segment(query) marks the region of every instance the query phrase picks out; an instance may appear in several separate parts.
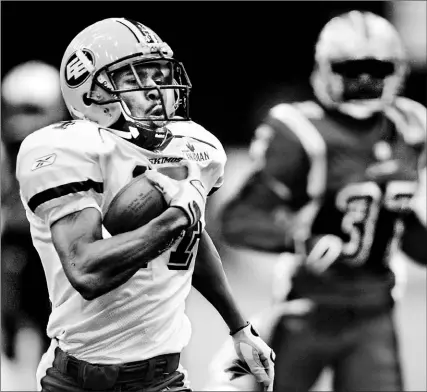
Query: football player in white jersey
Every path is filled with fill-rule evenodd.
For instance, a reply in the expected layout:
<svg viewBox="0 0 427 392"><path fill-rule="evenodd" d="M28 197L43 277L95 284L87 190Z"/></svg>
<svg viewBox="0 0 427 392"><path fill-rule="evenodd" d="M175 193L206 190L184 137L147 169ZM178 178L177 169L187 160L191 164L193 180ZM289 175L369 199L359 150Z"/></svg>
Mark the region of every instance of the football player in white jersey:
<svg viewBox="0 0 427 392"><path fill-rule="evenodd" d="M109 18L91 25L78 34L66 49L60 71L62 93L68 109L75 120L51 125L28 136L22 144L17 161L17 176L35 247L40 255L46 276L52 308L47 330L52 343L40 363L37 375L40 391L126 390L151 391L171 390L190 391L184 371L179 363L180 353L189 341L192 327L185 313L185 300L192 285L216 308L230 329L237 355L246 363L259 382L269 387L274 376L274 354L240 313L230 291L218 254L205 228L204 214L206 198L222 185L226 155L220 142L204 128L188 119L188 102L191 84L182 64L174 59L172 50L155 32L138 22L122 18ZM102 219L115 195L134 177L143 172L163 194L170 208L141 228L112 236L102 226ZM170 166L187 166L189 174L185 180L175 181L157 172L157 167Z"/></svg>

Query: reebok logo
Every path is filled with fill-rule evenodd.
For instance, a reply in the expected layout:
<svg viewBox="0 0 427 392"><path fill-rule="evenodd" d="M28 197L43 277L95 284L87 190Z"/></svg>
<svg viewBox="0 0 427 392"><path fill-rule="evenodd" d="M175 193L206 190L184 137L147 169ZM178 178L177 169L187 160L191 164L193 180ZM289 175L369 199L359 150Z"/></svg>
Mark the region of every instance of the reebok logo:
<svg viewBox="0 0 427 392"><path fill-rule="evenodd" d="M31 171L53 164L56 158L56 154L54 153L41 157L37 159L36 160L32 166Z"/></svg>

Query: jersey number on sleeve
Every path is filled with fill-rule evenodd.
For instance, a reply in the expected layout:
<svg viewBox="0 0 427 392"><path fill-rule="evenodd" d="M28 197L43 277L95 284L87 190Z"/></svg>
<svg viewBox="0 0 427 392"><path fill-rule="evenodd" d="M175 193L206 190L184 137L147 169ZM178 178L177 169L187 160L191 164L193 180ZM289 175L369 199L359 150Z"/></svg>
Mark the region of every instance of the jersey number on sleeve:
<svg viewBox="0 0 427 392"><path fill-rule="evenodd" d="M199 221L192 229L187 230L177 247L176 250L171 252L170 259L167 265L169 270L188 270L191 263L195 256L197 248L197 244L199 243L201 236L201 222Z"/></svg>
<svg viewBox="0 0 427 392"><path fill-rule="evenodd" d="M200 240L202 229L200 220L194 227L186 231L186 232L180 241L175 251L171 251L170 259L167 265L169 270L188 270L192 260L194 259L198 244ZM132 175L134 178L144 173L148 169L144 166L138 165L134 168Z"/></svg>

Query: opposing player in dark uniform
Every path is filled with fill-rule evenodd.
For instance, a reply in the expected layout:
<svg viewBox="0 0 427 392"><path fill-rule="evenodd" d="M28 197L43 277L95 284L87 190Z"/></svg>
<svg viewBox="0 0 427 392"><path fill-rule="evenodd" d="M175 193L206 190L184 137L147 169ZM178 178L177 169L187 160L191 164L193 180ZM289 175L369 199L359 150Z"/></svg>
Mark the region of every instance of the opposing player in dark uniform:
<svg viewBox="0 0 427 392"><path fill-rule="evenodd" d="M292 279L292 287L285 300L310 299L315 308L302 317L284 316L272 336L272 346L277 355L275 391L308 391L325 367L334 369L334 391L402 391L403 386L393 313L395 276L389 264L390 256L403 237L406 242L414 228L425 235L425 210L414 207L414 194L425 195L419 190L420 154L424 148L426 131L426 111L423 105L398 95L408 70L403 46L397 32L388 21L372 13L353 11L332 19L321 32L315 51L316 64L311 81L317 99L313 101L278 105L272 108L257 130L250 151L256 168L237 195L228 203L222 215L224 238L231 244L274 253L293 252L300 260ZM422 243L411 244L404 250L422 263Z"/></svg>

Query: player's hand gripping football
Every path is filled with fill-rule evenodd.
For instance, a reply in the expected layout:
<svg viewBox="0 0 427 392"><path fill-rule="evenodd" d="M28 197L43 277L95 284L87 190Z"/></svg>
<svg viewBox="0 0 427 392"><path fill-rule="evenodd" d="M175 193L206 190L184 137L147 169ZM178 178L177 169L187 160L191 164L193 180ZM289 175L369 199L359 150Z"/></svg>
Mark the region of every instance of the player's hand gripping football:
<svg viewBox="0 0 427 392"><path fill-rule="evenodd" d="M265 390L272 391L274 379L274 368L275 354L273 350L260 338L258 333L249 322L248 325L232 335L231 334L233 340L236 352L239 358L248 366L250 371L259 383L263 384Z"/></svg>
<svg viewBox="0 0 427 392"><path fill-rule="evenodd" d="M146 177L163 195L167 204L171 207L179 208L184 211L188 218L190 228L198 222L205 212L206 196L206 191L200 179L200 170L198 166L192 162L185 161L181 164L186 167L188 171L187 177L182 180L175 180L155 170L149 170L145 172Z"/></svg>

